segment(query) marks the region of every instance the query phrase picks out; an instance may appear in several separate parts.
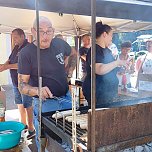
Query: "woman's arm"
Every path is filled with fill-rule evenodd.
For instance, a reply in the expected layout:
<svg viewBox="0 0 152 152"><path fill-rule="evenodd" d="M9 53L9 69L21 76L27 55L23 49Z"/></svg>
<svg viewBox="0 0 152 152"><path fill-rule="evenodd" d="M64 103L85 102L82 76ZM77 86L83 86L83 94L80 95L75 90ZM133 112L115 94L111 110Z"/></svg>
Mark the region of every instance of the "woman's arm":
<svg viewBox="0 0 152 152"><path fill-rule="evenodd" d="M119 66L126 66L126 61L124 60L117 59L117 60L107 64L100 63L96 63L96 74L101 75L107 74L108 73L114 69L115 68Z"/></svg>

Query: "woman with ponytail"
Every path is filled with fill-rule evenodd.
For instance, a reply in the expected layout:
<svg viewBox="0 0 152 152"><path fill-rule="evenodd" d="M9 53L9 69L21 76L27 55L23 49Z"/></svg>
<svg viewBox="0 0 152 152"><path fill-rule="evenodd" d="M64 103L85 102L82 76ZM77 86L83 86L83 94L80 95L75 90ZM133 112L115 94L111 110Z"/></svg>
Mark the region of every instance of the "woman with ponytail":
<svg viewBox="0 0 152 152"><path fill-rule="evenodd" d="M118 92L118 79L116 73L117 75L117 67L126 65L126 61L118 59L119 60L115 60L111 52L112 51L108 49L108 47L112 42L113 32L112 28L108 25L104 24L101 23L103 22L97 22L96 25L96 62L95 66L96 82L96 107L104 107L104 105L108 103L113 102L114 98L117 96ZM88 52L86 59L86 65L87 75L84 81L83 86L83 93L90 106L91 104L91 48Z"/></svg>

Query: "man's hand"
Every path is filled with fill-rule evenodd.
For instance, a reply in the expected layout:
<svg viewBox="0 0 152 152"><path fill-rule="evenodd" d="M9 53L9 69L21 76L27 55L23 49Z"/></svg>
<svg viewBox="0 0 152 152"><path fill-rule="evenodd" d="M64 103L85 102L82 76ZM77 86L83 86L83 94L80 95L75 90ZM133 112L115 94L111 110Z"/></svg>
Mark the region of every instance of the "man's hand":
<svg viewBox="0 0 152 152"><path fill-rule="evenodd" d="M6 70L7 70L7 65L3 64L0 64L0 72L2 72Z"/></svg>
<svg viewBox="0 0 152 152"><path fill-rule="evenodd" d="M46 87L42 87L41 90L42 100L46 100L48 98L53 98L53 94L51 92L48 87L44 86ZM40 96L40 92L38 92L39 97Z"/></svg>

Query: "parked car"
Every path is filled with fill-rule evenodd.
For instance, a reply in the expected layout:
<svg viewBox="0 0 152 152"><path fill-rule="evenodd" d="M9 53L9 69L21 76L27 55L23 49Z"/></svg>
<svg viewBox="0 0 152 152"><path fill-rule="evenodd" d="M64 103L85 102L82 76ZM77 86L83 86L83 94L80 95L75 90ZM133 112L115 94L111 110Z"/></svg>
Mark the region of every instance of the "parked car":
<svg viewBox="0 0 152 152"><path fill-rule="evenodd" d="M152 39L152 35L141 35L137 37L137 40L132 43L132 52L130 52L131 56L133 53L135 57L135 60L140 56L145 54L147 51L146 46L146 42L151 39Z"/></svg>
<svg viewBox="0 0 152 152"><path fill-rule="evenodd" d="M140 56L141 56L147 53L147 51L146 50L142 50L138 52L136 52L135 56L135 60Z"/></svg>
<svg viewBox="0 0 152 152"><path fill-rule="evenodd" d="M147 53L147 51L146 50L142 50L138 52L130 52L129 55L130 57L134 57L134 59L135 61L138 57L143 55Z"/></svg>
<svg viewBox="0 0 152 152"><path fill-rule="evenodd" d="M152 35L141 35L137 37L137 40L132 43L132 48L133 52L138 52L144 50L145 52L146 48L146 41L150 40L151 38L152 40Z"/></svg>

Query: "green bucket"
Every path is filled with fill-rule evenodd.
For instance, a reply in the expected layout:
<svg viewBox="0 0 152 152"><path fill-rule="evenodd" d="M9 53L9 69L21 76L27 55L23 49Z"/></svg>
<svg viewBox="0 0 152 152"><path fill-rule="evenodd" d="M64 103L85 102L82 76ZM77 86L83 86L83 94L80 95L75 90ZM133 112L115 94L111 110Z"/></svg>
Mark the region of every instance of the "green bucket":
<svg viewBox="0 0 152 152"><path fill-rule="evenodd" d="M21 132L25 127L26 126L22 123L14 121L7 121L5 122L0 122L0 150L4 150L12 148L16 146L20 141L21 136ZM9 132L10 131L12 132Z"/></svg>

